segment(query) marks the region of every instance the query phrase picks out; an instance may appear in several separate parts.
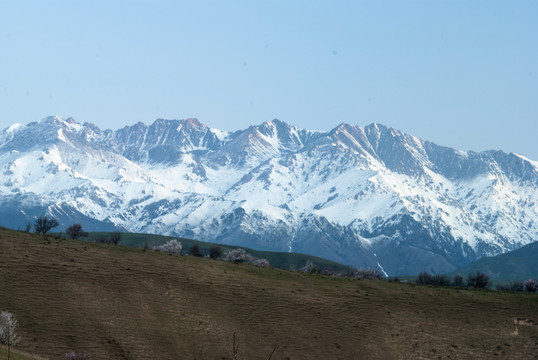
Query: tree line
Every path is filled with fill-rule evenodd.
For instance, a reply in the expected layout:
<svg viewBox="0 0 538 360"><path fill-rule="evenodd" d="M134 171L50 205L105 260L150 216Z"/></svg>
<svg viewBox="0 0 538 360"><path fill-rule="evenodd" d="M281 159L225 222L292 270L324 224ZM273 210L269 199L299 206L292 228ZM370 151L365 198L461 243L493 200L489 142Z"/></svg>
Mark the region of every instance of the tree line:
<svg viewBox="0 0 538 360"><path fill-rule="evenodd" d="M465 279L460 273L451 277L441 274L431 274L425 271L418 274L415 283L421 285L425 285L445 287L452 287L482 289L488 289L492 287L493 283L490 277L485 272L477 271L474 273L469 273ZM523 292L533 293L537 291L537 281L531 278L523 282L519 281L512 281L506 284L496 284L496 290L500 291Z"/></svg>

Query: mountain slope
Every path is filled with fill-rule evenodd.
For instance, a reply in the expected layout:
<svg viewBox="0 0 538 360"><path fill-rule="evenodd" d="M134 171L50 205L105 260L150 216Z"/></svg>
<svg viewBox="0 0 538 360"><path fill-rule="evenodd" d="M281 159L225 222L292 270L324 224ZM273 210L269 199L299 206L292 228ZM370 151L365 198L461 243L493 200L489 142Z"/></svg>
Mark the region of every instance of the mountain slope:
<svg viewBox="0 0 538 360"><path fill-rule="evenodd" d="M403 284L312 275L184 256L180 257L156 252L79 241L61 240L0 229L0 309L10 311L18 320L21 340L15 348L58 360L68 351L85 352L95 359L232 359L232 339L235 332L239 349L239 359L266 359L275 347L274 359L359 359L458 358L490 359L496 356L507 358L532 359L538 350L538 327L514 326L513 319L520 318L537 321L536 296L530 295L420 287Z"/></svg>
<svg viewBox="0 0 538 360"><path fill-rule="evenodd" d="M119 228L128 231L154 233L246 246L262 250L303 252L359 267L376 267L391 275L412 274L425 270L438 273L451 271L484 256L491 256L515 249L538 239L538 164L519 155L493 151L478 153L460 151L436 145L379 124L362 127L342 124L328 132L303 130L275 120L231 133L213 129L195 120L158 120L149 126L139 123L116 131L102 130L89 123L79 124L72 119L49 117L39 122L13 126L0 133L0 199L4 205L0 210L4 225L15 228L22 227L37 214L48 213L58 218L63 228L77 221L89 230L108 230Z"/></svg>
<svg viewBox="0 0 538 360"><path fill-rule="evenodd" d="M459 273L464 274L472 273L479 271L486 273L493 279L498 280L518 280L523 281L531 278L538 279L538 242L534 242L516 250L492 257L484 258L478 260L468 265L453 272L455 274Z"/></svg>

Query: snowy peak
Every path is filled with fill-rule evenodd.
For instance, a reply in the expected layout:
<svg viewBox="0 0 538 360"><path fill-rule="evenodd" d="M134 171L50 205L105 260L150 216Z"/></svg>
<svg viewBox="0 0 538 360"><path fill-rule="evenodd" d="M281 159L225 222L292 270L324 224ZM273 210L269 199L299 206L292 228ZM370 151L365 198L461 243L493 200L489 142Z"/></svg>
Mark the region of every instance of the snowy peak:
<svg viewBox="0 0 538 360"><path fill-rule="evenodd" d="M343 123L327 132L299 129L277 119L231 133L211 128L195 119L175 120L158 119L148 126L141 122L118 130L103 130L91 123L78 124L74 119L54 116L26 125L16 124L0 132L0 197L4 204L0 212L5 224L17 228L36 215L48 213L59 218L63 227L79 221L89 230L109 230L117 226L129 231L158 233L279 251L297 251L325 257L348 264L379 267L391 275L432 271L449 271L482 256L504 252L538 239L538 163L517 155L494 151L475 153L443 147L380 124L361 127Z"/></svg>
<svg viewBox="0 0 538 360"><path fill-rule="evenodd" d="M149 126L140 122L132 126L127 126L115 132L113 140L117 151L129 159L136 161L146 161L156 163L173 163L178 161L182 154L196 150L205 151L213 151L222 147L228 134L224 132L210 128L195 119L179 120L169 120L159 119Z"/></svg>

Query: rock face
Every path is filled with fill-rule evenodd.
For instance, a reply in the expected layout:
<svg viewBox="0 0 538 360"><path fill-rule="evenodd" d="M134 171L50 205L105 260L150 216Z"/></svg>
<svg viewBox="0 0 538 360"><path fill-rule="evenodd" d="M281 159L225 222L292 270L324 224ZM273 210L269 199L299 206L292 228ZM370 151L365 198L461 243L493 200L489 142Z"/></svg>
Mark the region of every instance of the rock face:
<svg viewBox="0 0 538 360"><path fill-rule="evenodd" d="M466 152L439 146L379 124L362 127L342 124L328 132L303 130L275 120L232 133L212 129L194 119L180 120L157 120L149 126L139 123L116 131L100 129L91 123L80 124L70 118L51 117L26 125L16 124L0 133L0 171L1 225L22 229L36 215L47 213L60 219L62 229L75 222L81 223L86 230L108 230L119 228L129 231L159 233L276 251L290 251L308 253L359 267L377 267L390 275L413 274L424 270L438 273L452 270L479 258L515 249L538 239L538 164L521 156L500 151Z"/></svg>

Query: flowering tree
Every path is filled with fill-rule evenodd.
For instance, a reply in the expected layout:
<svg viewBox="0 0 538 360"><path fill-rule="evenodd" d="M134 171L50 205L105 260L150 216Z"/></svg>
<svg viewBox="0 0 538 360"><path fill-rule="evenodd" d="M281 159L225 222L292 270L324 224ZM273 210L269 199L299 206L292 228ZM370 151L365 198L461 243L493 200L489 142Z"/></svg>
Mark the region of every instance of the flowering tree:
<svg viewBox="0 0 538 360"><path fill-rule="evenodd" d="M536 280L529 278L531 279L526 280L524 283L525 290L528 292L536 292L537 290L537 285Z"/></svg>
<svg viewBox="0 0 538 360"><path fill-rule="evenodd" d="M171 253L172 254L180 255L182 250L182 243L180 242L176 239L173 239L162 245L153 247L153 251L154 250Z"/></svg>
<svg viewBox="0 0 538 360"><path fill-rule="evenodd" d="M253 261L253 265L260 267L270 268L271 266L270 262L267 259L263 258L258 258Z"/></svg>
<svg viewBox="0 0 538 360"><path fill-rule="evenodd" d="M67 353L64 356L64 360L91 360L90 356L87 354L83 352L75 353L77 352L72 351Z"/></svg>
<svg viewBox="0 0 538 360"><path fill-rule="evenodd" d="M242 263L247 261L248 260L248 256L245 251L245 250L240 248L236 248L227 252L224 256L224 260L233 262L238 263Z"/></svg>
<svg viewBox="0 0 538 360"><path fill-rule="evenodd" d="M14 333L18 323L14 316L10 313L6 311L2 311L0 314L0 342L8 347L8 355L7 359L10 360L10 352L11 346L16 345L21 338Z"/></svg>

